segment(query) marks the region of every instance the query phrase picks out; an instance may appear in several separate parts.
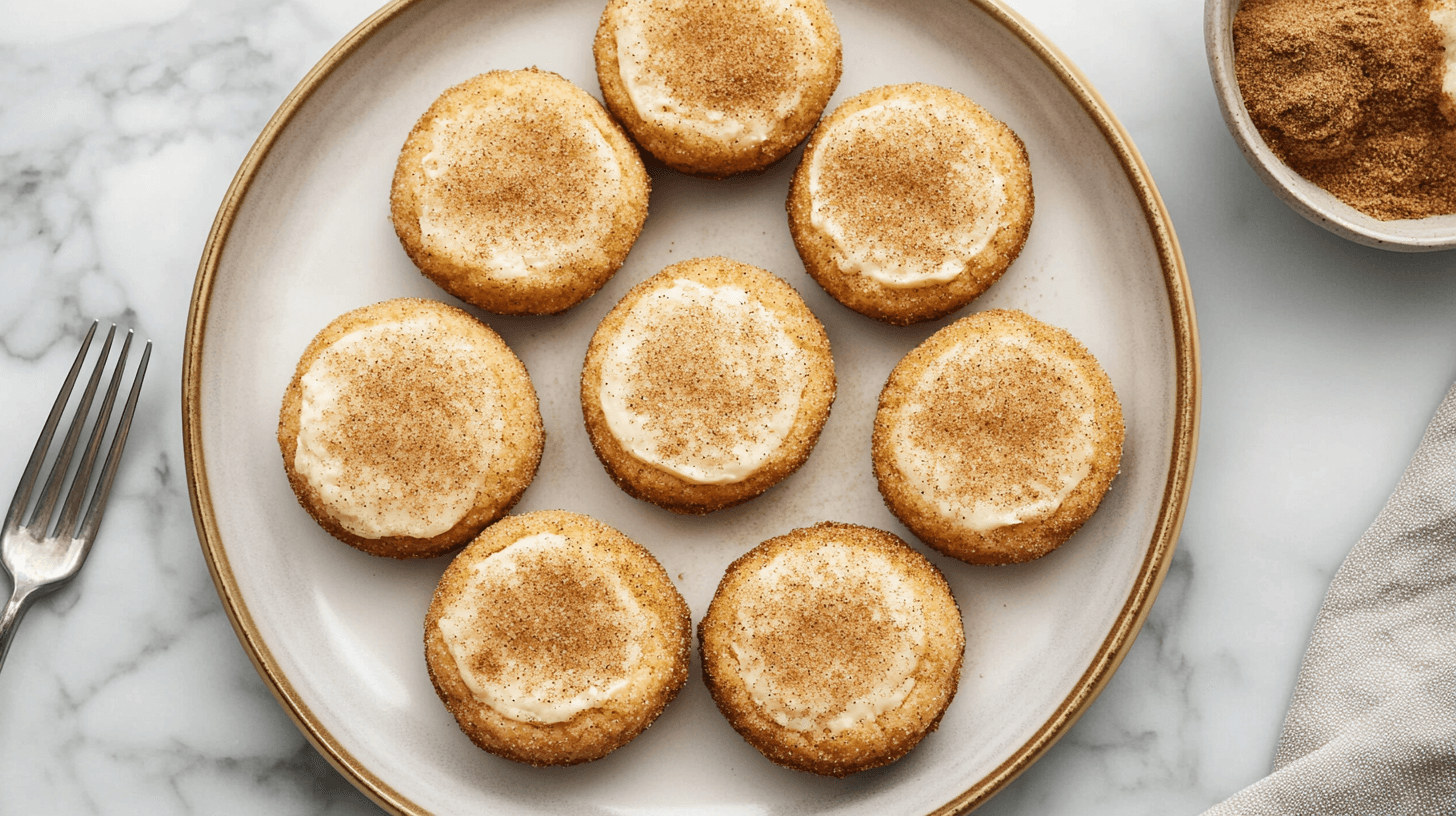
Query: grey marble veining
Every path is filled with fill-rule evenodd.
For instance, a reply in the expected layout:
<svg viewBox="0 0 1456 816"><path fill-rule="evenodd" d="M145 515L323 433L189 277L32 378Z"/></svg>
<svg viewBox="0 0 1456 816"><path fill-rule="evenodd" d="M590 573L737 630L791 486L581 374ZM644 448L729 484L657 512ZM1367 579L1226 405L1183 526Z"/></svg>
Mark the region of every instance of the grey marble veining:
<svg viewBox="0 0 1456 816"><path fill-rule="evenodd" d="M148 386L99 543L79 580L30 611L0 677L0 814L346 814L379 812L309 747L249 664L216 597L192 524L183 464L179 390L182 340L195 268L218 204L250 144L286 94L335 41L375 9L371 0L95 0L71 3L0 2L0 310L0 382L4 386L0 489L13 485L84 326L95 316L131 327L157 341ZM1012 5L1062 48L1099 89L1136 141L1168 204L1187 259L1200 321L1203 361L1202 433L1193 494L1173 568L1136 644L1095 705L1045 757L979 812L989 814L1195 814L1266 773L1318 603L1344 555L1382 506L1455 372L1456 257L1392 255L1346 243L1299 219L1267 191L1240 157L1220 120L1205 66L1197 0L1019 0Z"/></svg>
<svg viewBox="0 0 1456 816"><path fill-rule="evenodd" d="M0 685L0 812L35 814L132 813L353 813L378 811L330 768L288 721L241 651L212 587L193 529L182 457L179 390L182 342L194 271L216 209L239 162L279 102L334 41L373 9L365 4L143 2L68 9L64 3L11 16L0 34L0 284L0 383L23 384L0 441L0 481L13 485L81 333L92 318L115 321L157 341L147 386L99 542L79 580L35 606L22 624Z"/></svg>

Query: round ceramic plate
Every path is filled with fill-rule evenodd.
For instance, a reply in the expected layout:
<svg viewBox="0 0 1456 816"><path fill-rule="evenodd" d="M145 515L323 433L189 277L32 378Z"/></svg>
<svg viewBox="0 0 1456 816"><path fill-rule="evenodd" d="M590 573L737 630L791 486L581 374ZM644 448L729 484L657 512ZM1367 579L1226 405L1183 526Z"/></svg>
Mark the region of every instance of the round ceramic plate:
<svg viewBox="0 0 1456 816"><path fill-rule="evenodd" d="M1168 567L1187 496L1197 427L1197 335L1186 276L1166 212L1129 140L1079 73L1019 17L991 1L841 2L832 7L844 41L844 74L833 104L879 84L921 81L958 89L1007 122L1026 142L1034 173L1037 213L1025 251L1003 279L969 309L1017 308L1073 332L1103 362L1123 403L1128 431L1122 471L1098 513L1062 550L1032 564L988 570L938 557L963 611L968 645L960 689L937 731L901 762L841 781L774 767L739 738L717 712L695 666L687 688L647 733L603 760L574 768L534 769L484 754L463 736L430 687L422 655L422 618L445 559L402 563L364 555L330 538L298 507L285 479L274 435L280 399L304 345L333 318L355 307L403 295L452 300L419 275L398 245L388 218L388 191L397 152L416 119L444 88L487 70L539 65L597 93L590 46L602 3L419 0L393 4L363 23L302 81L259 138L223 203L199 271L189 323L184 378L186 460L198 530L224 606L261 675L316 747L363 791L394 812L636 813L681 810L745 813L923 813L974 808L1029 765L1085 710L1131 645ZM482 316L518 352L538 388L548 435L542 466L517 511L559 508L590 514L646 545L665 565L699 619L728 563L765 538L827 519L891 529L929 554L884 508L870 471L869 440L878 391L899 358L952 318L904 329L875 323L832 302L804 273L787 230L784 202L798 152L761 175L715 182L687 178L652 162L651 215L625 266L596 296L562 315L537 318ZM588 340L600 319L631 286L678 259L721 254L774 271L795 286L827 327L839 377L838 398L817 448L801 470L753 502L704 517L679 517L629 498L615 487L596 460L582 425L577 382Z"/></svg>

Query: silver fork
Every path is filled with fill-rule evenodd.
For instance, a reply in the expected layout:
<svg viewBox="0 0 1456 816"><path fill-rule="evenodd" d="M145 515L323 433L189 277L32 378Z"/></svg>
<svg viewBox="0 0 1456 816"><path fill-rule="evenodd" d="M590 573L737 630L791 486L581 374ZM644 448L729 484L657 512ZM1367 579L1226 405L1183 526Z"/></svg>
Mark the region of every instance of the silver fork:
<svg viewBox="0 0 1456 816"><path fill-rule="evenodd" d="M93 545L127 436L150 355L152 343L148 340L84 519L78 517L90 485L92 469L106 431L132 339L132 331L128 331L92 431L54 526L50 524L74 453L85 424L116 333L115 324L110 329L63 442L27 523L21 525L50 445L97 328L93 322L45 424L7 513L0 541L0 559L13 581L12 594L0 617L0 663L2 667L17 625L34 599L68 582L77 572Z"/></svg>

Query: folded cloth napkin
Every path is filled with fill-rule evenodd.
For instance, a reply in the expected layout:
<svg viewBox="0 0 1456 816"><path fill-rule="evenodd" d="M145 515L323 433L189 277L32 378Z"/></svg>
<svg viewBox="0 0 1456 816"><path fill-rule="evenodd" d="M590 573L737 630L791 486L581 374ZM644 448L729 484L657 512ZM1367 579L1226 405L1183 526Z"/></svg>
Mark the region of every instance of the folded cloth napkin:
<svg viewBox="0 0 1456 816"><path fill-rule="evenodd" d="M1456 813L1456 388L1452 386L1389 502L1338 570L1319 613L1277 749L1273 773L1203 815L1232 816L1236 814L1326 816L1451 816Z"/></svg>

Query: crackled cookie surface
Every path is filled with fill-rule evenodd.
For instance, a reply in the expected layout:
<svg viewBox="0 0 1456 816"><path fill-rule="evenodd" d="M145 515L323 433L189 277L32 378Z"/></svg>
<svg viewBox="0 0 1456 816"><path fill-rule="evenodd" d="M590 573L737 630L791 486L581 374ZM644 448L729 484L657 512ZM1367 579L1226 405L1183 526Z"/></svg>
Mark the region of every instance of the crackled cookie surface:
<svg viewBox="0 0 1456 816"><path fill-rule="evenodd" d="M724 0L710 3L687 0L610 0L604 11L594 45L598 76L606 104L645 149L672 167L691 174L715 178L766 168L792 150L813 128L839 81L841 66L841 46L838 32L823 0Z"/></svg>
<svg viewBox="0 0 1456 816"><path fill-rule="evenodd" d="M537 400L526 369L496 333L464 311L430 300L398 299L354 310L332 321L305 349L282 401L278 437L286 473L302 506L332 535L371 554L399 557L429 557L453 549L508 511L535 476L544 437Z"/></svg>
<svg viewBox="0 0 1456 816"><path fill-rule="evenodd" d="M416 123L400 154L392 187L390 212L401 243L420 271L450 293L481 308L501 314L543 314L559 312L592 295L621 267L648 214L649 181L635 147L597 101L562 77L548 72L529 69L486 73L446 90Z"/></svg>
<svg viewBox="0 0 1456 816"><path fill-rule="evenodd" d="M691 631L689 609L652 553L616 530L586 516L560 511L542 511L506 518L484 532L455 558L440 580L425 621L425 653L432 684L467 736L485 751L532 765L569 765L596 759L629 742L649 726L681 689L687 678Z"/></svg>
<svg viewBox="0 0 1456 816"><path fill-rule="evenodd" d="M582 376L581 397L589 438L609 474L626 492L675 512L705 513L753 498L794 471L808 457L836 394L833 363L825 330L790 286L767 271L719 257L675 263L632 289L604 319L591 340Z"/></svg>
<svg viewBox="0 0 1456 816"><path fill-rule="evenodd" d="M699 628L705 680L717 704L734 728L769 759L786 767L840 777L896 761L935 728L956 691L964 648L964 635L959 610L941 573L925 558L889 532L853 525L825 523L766 541L730 565Z"/></svg>
<svg viewBox="0 0 1456 816"><path fill-rule="evenodd" d="M882 392L873 431L873 462L882 495L891 511L926 543L949 555L974 563L1001 564L1033 560L1057 548L1094 513L1118 471L1124 432L1121 409L1108 376L1082 344L1065 331L1018 311L998 310L968 316L939 331L897 364Z"/></svg>
<svg viewBox="0 0 1456 816"><path fill-rule="evenodd" d="M853 310L897 325L938 318L965 305L996 281L1019 254L1028 236L1034 205L1028 156L1020 139L1007 127L969 99L953 90L920 84L886 86L858 95L839 106L816 130L793 179L788 204L791 231L808 273L835 298Z"/></svg>

